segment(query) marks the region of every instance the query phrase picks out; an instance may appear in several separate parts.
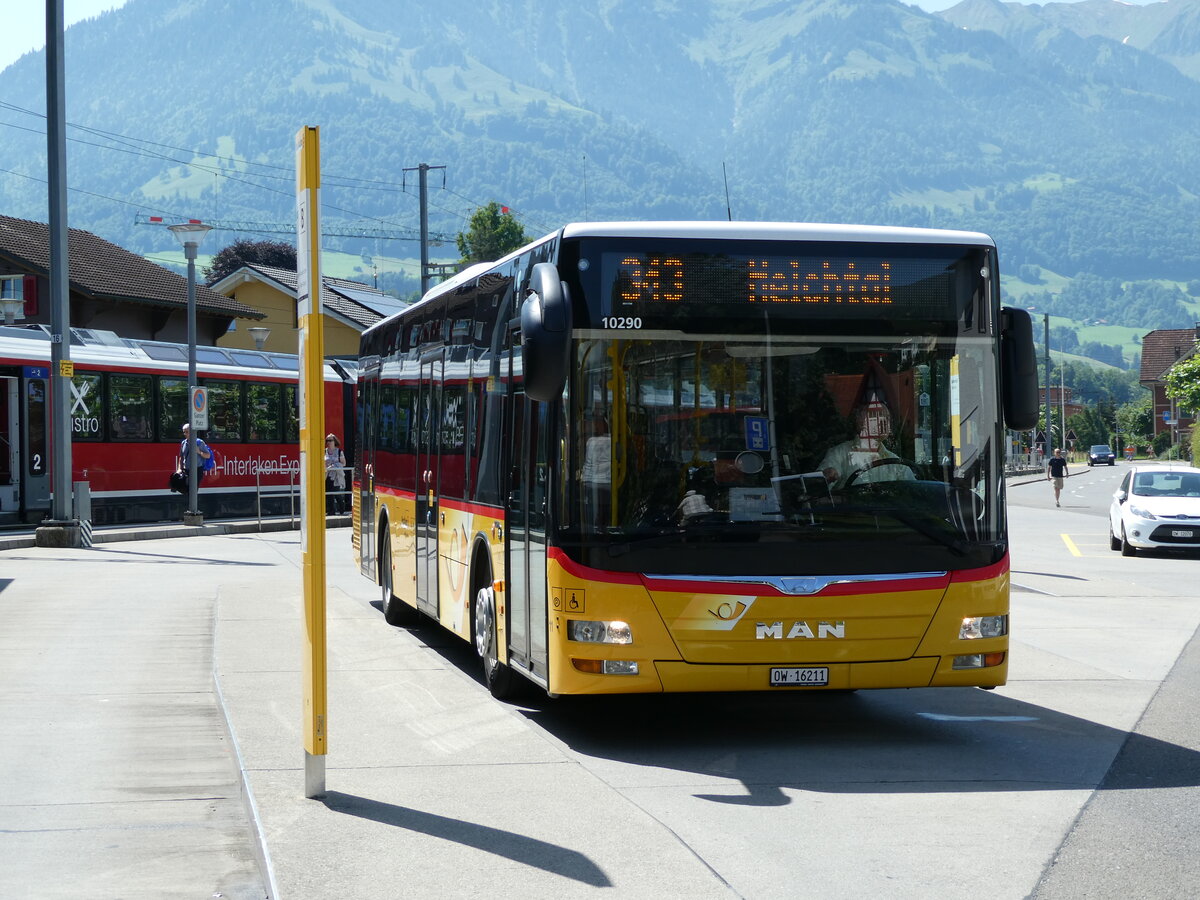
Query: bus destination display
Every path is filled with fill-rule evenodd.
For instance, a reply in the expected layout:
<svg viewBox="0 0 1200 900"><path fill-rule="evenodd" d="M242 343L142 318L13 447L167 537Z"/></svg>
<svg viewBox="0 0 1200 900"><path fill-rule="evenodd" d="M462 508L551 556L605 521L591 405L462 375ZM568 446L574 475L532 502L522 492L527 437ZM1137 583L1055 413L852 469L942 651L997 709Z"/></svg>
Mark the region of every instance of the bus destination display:
<svg viewBox="0 0 1200 900"><path fill-rule="evenodd" d="M881 255L739 255L712 253L605 252L602 268L611 311L631 316L672 314L668 310L692 309L697 314L707 306L710 315L728 316L733 306L762 305L785 308L798 313L878 317L896 314L945 316L952 288L956 258L943 256L889 258Z"/></svg>
<svg viewBox="0 0 1200 900"><path fill-rule="evenodd" d="M686 255L624 254L618 257L614 286L618 302L628 304L693 301L718 302L841 304L866 304L885 306L892 304L892 263L885 259L835 259L768 257L736 259L726 256Z"/></svg>

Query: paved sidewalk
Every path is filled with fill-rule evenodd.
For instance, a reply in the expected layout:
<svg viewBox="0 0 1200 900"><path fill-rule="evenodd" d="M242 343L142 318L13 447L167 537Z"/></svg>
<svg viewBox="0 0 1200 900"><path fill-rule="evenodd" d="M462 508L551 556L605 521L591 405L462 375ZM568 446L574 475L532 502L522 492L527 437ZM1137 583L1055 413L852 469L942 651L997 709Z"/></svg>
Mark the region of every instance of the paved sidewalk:
<svg viewBox="0 0 1200 900"><path fill-rule="evenodd" d="M304 799L301 688L300 534L294 532L216 536L68 549L20 548L0 552L0 605L7 618L0 636L0 714L11 727L0 767L0 897L372 898L507 895L572 898L615 887L621 896L732 897L725 883L657 820L591 774L509 705L496 703L474 676L471 647L433 628L389 629L374 604L378 589L353 567L348 529L331 529L328 540L329 721L328 796L322 801ZM241 757L224 729L226 713Z"/></svg>

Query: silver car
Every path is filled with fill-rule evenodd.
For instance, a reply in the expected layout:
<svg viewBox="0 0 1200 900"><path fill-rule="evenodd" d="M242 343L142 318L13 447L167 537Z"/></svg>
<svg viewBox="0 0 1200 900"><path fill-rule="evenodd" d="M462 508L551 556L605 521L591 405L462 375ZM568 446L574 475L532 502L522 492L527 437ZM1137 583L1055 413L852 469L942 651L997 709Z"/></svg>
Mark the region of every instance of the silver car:
<svg viewBox="0 0 1200 900"><path fill-rule="evenodd" d="M1135 556L1138 549L1200 549L1200 469L1183 464L1150 464L1131 467L1114 493L1110 509L1110 547L1126 556Z"/></svg>

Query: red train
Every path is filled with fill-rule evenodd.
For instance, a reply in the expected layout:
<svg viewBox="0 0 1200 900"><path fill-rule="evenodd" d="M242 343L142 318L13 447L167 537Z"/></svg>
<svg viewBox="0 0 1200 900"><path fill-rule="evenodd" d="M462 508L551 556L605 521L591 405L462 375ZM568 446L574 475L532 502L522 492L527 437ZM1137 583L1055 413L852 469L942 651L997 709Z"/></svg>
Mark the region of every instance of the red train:
<svg viewBox="0 0 1200 900"><path fill-rule="evenodd" d="M68 389L72 435L72 480L89 482L95 524L162 521L181 518L186 499L167 488L187 414L187 345L122 338L110 332L72 328L70 355L75 374ZM199 493L200 510L207 517L254 516L261 500L263 514L287 513L291 505L291 486L298 483L298 357L287 354L206 346L196 348L198 383L208 388L209 429L201 434L216 453L217 467L202 483ZM38 523L49 514L51 430L55 424L50 397L50 334L44 325L0 328L0 524ZM325 430L341 437L348 461L353 458L356 361L328 359L325 366Z"/></svg>

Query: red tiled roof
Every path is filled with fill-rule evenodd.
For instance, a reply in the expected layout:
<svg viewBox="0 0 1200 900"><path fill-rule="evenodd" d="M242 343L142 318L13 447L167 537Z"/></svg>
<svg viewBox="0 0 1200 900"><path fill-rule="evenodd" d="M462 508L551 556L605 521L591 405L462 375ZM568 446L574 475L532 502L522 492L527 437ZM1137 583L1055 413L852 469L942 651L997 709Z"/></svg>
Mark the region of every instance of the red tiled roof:
<svg viewBox="0 0 1200 900"><path fill-rule="evenodd" d="M1149 384L1161 380L1161 376L1179 360L1191 354L1194 350L1200 328L1188 329L1161 329L1148 333L1143 337L1141 363L1139 381L1143 384Z"/></svg>
<svg viewBox="0 0 1200 900"><path fill-rule="evenodd" d="M86 231L68 228L69 275L70 291L89 298L170 308L185 309L187 304L187 279ZM49 228L47 224L0 215L0 258L48 276L50 265ZM199 313L261 320L265 314L235 300L216 293L198 281L196 288L196 308Z"/></svg>

